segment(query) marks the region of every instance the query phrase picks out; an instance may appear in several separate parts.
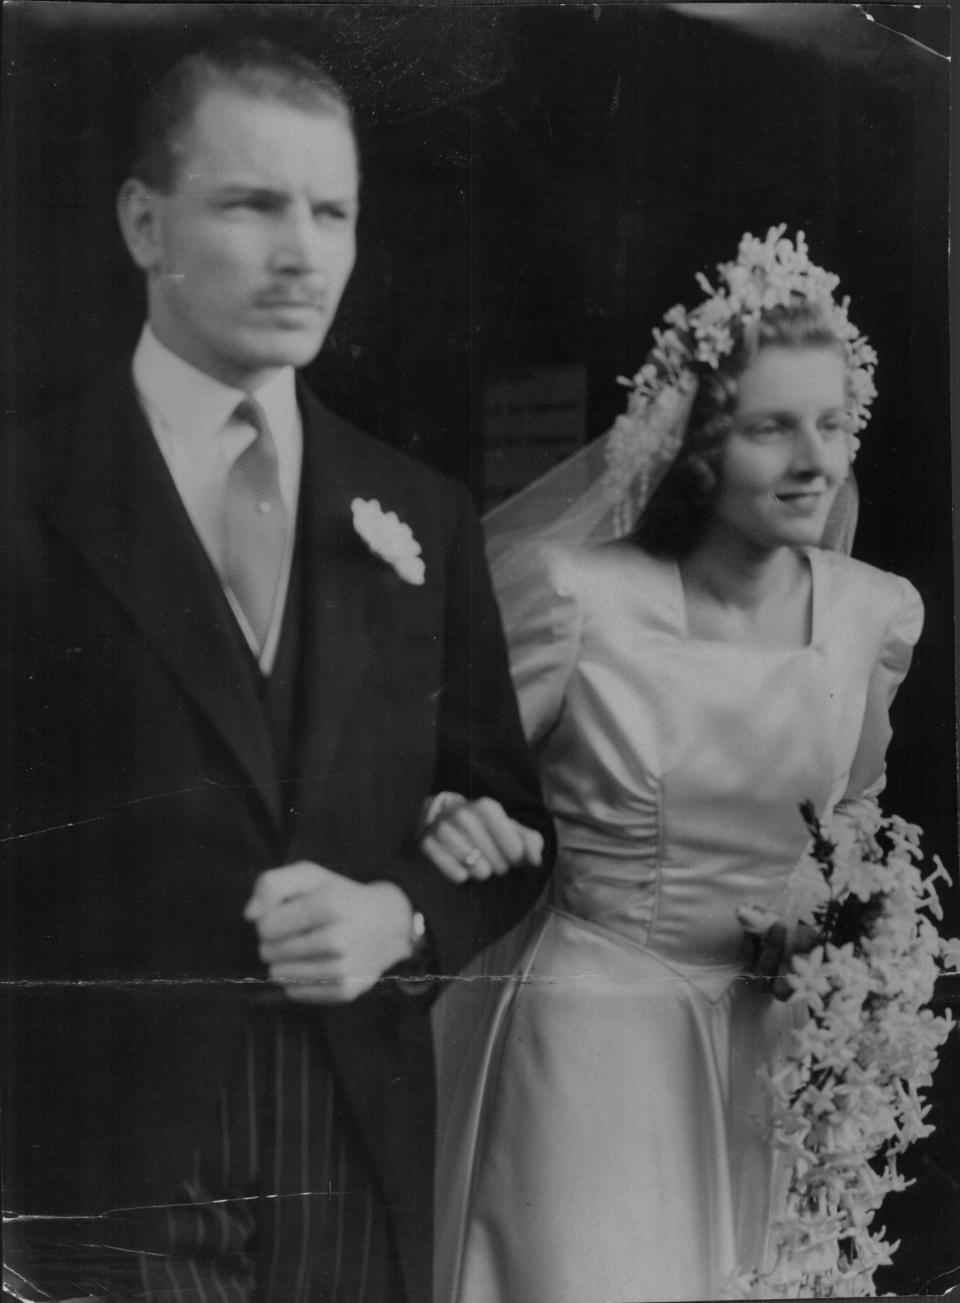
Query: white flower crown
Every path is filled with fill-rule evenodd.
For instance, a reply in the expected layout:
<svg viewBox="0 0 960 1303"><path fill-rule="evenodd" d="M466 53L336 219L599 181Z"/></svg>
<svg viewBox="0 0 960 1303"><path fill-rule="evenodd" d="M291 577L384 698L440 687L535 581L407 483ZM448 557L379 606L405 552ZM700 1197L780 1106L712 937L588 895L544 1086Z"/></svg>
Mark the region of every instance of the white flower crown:
<svg viewBox="0 0 960 1303"><path fill-rule="evenodd" d="M618 377L631 391L626 412L619 416L608 437L606 489L613 502L624 502L639 475L641 496L645 498L652 471L675 458L682 442L700 371L705 367L716 369L722 359L731 353L739 336L734 334L734 323L746 330L772 308L808 303L819 308L843 347L849 374L850 411L849 439L851 459L860 445L855 433L865 427L876 391L873 378L877 357L875 351L848 318L849 297L835 302L833 295L840 278L810 262L804 233L798 231L795 244L785 236L786 223L770 228L764 241L746 233L741 240L736 261L717 265L721 285L716 290L701 272L696 280L709 297L690 311L678 303L663 316L666 329L653 329L654 346L633 379Z"/></svg>

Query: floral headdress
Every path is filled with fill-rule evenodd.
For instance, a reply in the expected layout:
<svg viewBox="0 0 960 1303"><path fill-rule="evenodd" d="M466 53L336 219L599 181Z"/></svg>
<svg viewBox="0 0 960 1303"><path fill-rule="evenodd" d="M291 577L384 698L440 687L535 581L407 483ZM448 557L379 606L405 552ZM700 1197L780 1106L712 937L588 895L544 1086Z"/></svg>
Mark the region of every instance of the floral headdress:
<svg viewBox="0 0 960 1303"><path fill-rule="evenodd" d="M764 241L745 233L734 262L718 264L719 288L715 288L701 272L696 279L708 297L690 312L677 304L664 315L665 329L653 329L655 345L633 379L619 378L631 391L626 412L618 417L607 438L606 490L617 511L624 533L652 490L654 476L666 469L678 453L703 368L716 369L745 331L771 309L805 303L818 307L843 347L849 374L850 404L849 437L851 458L860 444L856 434L866 425L876 392L873 377L877 354L848 318L849 297L836 301L833 296L840 278L810 262L804 233L798 231L795 244L784 235L786 223L770 228Z"/></svg>

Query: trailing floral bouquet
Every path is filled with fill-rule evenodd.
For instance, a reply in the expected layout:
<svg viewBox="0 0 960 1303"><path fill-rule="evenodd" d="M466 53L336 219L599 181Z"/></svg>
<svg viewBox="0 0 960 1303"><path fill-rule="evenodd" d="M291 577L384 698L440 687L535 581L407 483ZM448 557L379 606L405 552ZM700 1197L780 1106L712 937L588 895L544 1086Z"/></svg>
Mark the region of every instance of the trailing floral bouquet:
<svg viewBox="0 0 960 1303"><path fill-rule="evenodd" d="M793 958L790 1000L802 1006L806 1017L794 1030L790 1053L765 1079L772 1102L772 1141L787 1159L789 1178L786 1213L774 1226L774 1258L770 1269L742 1274L732 1286L735 1297L845 1297L873 1295L873 1271L889 1263L896 1248L870 1227L885 1196L907 1186L897 1167L899 1156L916 1140L932 1133L922 1095L938 1065L938 1051L955 1024L951 1014L935 1015L929 1006L938 974L960 967L960 941L940 937L932 918L943 918L935 883L949 878L940 859L927 877L921 873L920 829L898 817L863 817L836 841L828 838L809 803L800 808L811 834L810 846L790 878L790 924L812 926L822 940L809 953Z"/></svg>

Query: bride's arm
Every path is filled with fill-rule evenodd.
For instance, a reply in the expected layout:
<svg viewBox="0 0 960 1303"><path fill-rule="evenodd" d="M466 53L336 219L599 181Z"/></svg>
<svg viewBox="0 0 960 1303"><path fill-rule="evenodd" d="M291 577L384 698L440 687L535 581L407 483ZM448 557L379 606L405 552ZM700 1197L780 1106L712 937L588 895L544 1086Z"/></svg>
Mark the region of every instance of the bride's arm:
<svg viewBox="0 0 960 1303"><path fill-rule="evenodd" d="M907 580L897 577L897 596L869 682L860 737L843 795L833 810L832 823L835 839L842 842L850 837L861 823L874 823L879 815L879 799L886 782L886 754L892 735L890 708L897 691L910 666L913 650L923 626L923 605L919 594Z"/></svg>
<svg viewBox="0 0 960 1303"><path fill-rule="evenodd" d="M555 727L563 712L566 689L577 658L581 635L582 607L579 598L575 557L558 545L544 545L530 552L521 567L499 574L494 570L494 581L508 645L511 673L526 737L536 749Z"/></svg>
<svg viewBox="0 0 960 1303"><path fill-rule="evenodd" d="M545 739L562 714L566 686L575 660L580 630L580 610L569 556L561 548L547 546L528 549L521 562L494 568L494 580L510 656L511 673L526 735L534 747ZM543 848L542 836L511 819L497 802L485 797L469 801L457 793L440 793L425 804L419 847L446 876L456 882L502 873L522 863L539 865Z"/></svg>
<svg viewBox="0 0 960 1303"><path fill-rule="evenodd" d="M861 732L843 796L832 810L831 833L841 850L852 843L859 827L875 825L880 816L879 797L885 787L885 759L892 733L889 716L892 701L909 668L913 650L923 624L923 603L910 582L898 577L890 615L868 685ZM804 923L794 927L771 911L744 905L736 913L745 932L755 940L756 956L751 967L755 975L768 981L775 996L788 1000L793 990L790 975L794 956L809 952L820 940L816 931Z"/></svg>

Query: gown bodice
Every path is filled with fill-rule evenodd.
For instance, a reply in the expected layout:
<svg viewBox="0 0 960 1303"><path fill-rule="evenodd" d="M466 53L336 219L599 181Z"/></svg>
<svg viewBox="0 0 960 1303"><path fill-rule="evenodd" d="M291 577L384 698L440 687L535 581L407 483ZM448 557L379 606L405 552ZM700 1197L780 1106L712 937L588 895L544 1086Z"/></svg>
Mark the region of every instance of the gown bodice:
<svg viewBox="0 0 960 1303"><path fill-rule="evenodd" d="M808 836L798 806L807 799L827 818L847 793L856 760L859 793L882 782L884 746L859 757L868 696L880 694L884 707L909 658L920 616L919 599L908 583L841 556L810 550L814 615L810 643L791 651L697 639L689 634L680 572L675 562L653 559L627 543L575 554L554 549L546 556L541 599L548 593L552 609L548 636L538 620L513 649L516 681L528 731L535 739L560 845L553 900L561 909L615 931L673 963L700 968L739 968L743 935L733 905L751 901L774 909ZM874 684L879 665L886 680Z"/></svg>

